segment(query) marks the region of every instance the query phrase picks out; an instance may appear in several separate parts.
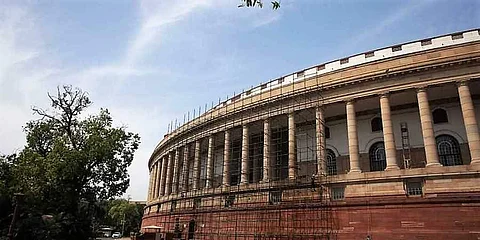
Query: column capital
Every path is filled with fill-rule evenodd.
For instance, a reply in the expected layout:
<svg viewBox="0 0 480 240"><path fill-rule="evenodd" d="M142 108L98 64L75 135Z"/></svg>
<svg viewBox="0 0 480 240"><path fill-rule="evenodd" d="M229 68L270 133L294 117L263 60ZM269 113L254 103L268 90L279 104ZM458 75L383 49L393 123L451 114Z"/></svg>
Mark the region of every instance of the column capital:
<svg viewBox="0 0 480 240"><path fill-rule="evenodd" d="M391 94L391 92L389 91L383 91L385 92L381 92L377 95L381 98L386 98L390 96Z"/></svg>
<svg viewBox="0 0 480 240"><path fill-rule="evenodd" d="M420 85L422 86L415 87L415 89L417 93L422 92L426 92L428 88L428 85Z"/></svg>
<svg viewBox="0 0 480 240"><path fill-rule="evenodd" d="M351 105L355 103L356 101L356 99L354 98L348 98L343 101L347 104L345 105Z"/></svg>
<svg viewBox="0 0 480 240"><path fill-rule="evenodd" d="M471 79L460 79L462 80L458 80L455 82L457 87L462 86L468 86L468 84L470 80Z"/></svg>

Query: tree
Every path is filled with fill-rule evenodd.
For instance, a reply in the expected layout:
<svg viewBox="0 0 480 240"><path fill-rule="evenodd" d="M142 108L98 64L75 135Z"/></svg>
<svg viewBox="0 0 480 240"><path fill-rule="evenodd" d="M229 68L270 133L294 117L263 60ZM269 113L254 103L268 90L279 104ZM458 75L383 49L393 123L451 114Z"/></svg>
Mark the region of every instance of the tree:
<svg viewBox="0 0 480 240"><path fill-rule="evenodd" d="M69 86L58 87L55 95L48 94L52 108L47 110L35 107L33 111L41 118L28 122L24 128L27 143L24 149L17 156L12 165L12 187L15 192L21 192L25 194L25 204L23 214L20 218L20 224L17 239L86 239L93 235L92 227L101 207L101 201L111 199L124 193L129 185L129 177L127 170L139 145L140 140L139 135L125 131L125 127L112 127L112 118L107 109L101 109L98 114L82 118L82 112L92 104L86 92Z"/></svg>
<svg viewBox="0 0 480 240"><path fill-rule="evenodd" d="M263 2L260 0L241 0L241 4L237 7L258 7L263 8ZM276 9L280 8L280 2L278 1L272 1L271 3L272 5L272 9L274 10L278 10Z"/></svg>
<svg viewBox="0 0 480 240"><path fill-rule="evenodd" d="M114 226L118 231L124 230L125 235L130 232L138 232L140 227L143 209L143 206L135 204L130 203L127 199L115 199L110 202L108 208L108 216L110 223L109 225Z"/></svg>

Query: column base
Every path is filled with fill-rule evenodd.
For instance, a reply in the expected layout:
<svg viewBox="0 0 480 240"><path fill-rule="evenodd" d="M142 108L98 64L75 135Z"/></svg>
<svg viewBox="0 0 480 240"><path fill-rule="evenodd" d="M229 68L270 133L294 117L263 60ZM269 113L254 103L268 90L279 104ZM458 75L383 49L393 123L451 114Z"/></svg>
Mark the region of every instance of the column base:
<svg viewBox="0 0 480 240"><path fill-rule="evenodd" d="M357 168L356 169L352 169L346 174L352 174L353 172L353 174L357 173L361 173L362 172L361 169Z"/></svg>
<svg viewBox="0 0 480 240"><path fill-rule="evenodd" d="M387 171L390 170L399 170L400 169L398 165L394 165L390 166L387 166L385 170Z"/></svg>
<svg viewBox="0 0 480 240"><path fill-rule="evenodd" d="M479 164L480 164L480 158L476 159L472 159L470 163L470 165Z"/></svg>
<svg viewBox="0 0 480 240"><path fill-rule="evenodd" d="M426 167L440 167L443 166L439 163L428 163L427 162Z"/></svg>

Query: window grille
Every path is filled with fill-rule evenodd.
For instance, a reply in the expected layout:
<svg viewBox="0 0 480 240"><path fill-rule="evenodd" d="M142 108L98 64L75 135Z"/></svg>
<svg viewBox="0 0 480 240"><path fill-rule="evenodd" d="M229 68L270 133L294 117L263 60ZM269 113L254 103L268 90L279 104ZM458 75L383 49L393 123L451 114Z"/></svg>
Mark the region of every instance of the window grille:
<svg viewBox="0 0 480 240"><path fill-rule="evenodd" d="M370 165L370 171L383 171L386 167L386 158L385 153L384 142L378 142L371 146L371 147L369 151Z"/></svg>
<svg viewBox="0 0 480 240"><path fill-rule="evenodd" d="M453 137L449 135L441 135L436 137L436 142L440 163L444 166L449 166L460 165L464 164L462 162L460 149L458 141Z"/></svg>
<svg viewBox="0 0 480 240"><path fill-rule="evenodd" d="M407 195L411 196L418 195L422 195L423 193L423 185L421 181L418 181L414 182L406 182L406 191Z"/></svg>
<svg viewBox="0 0 480 240"><path fill-rule="evenodd" d="M327 157L327 174L330 175L336 175L337 173L336 157L334 152L330 149L327 149L326 153Z"/></svg>
<svg viewBox="0 0 480 240"><path fill-rule="evenodd" d="M331 190L332 201L333 200L342 200L346 197L344 196L345 188L343 187L333 187Z"/></svg>
<svg viewBox="0 0 480 240"><path fill-rule="evenodd" d="M282 191L271 191L269 194L269 203L272 204L277 204L281 203L282 199Z"/></svg>

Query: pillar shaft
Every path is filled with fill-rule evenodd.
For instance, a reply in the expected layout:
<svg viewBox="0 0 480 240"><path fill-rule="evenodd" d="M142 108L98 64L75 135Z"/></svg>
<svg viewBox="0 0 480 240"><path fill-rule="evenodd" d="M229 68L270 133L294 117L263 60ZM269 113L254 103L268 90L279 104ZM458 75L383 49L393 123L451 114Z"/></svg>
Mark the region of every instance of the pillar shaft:
<svg viewBox="0 0 480 240"><path fill-rule="evenodd" d="M264 135L263 140L264 138L263 155L263 182L267 182L270 181L271 177L270 170L271 166L270 155L270 138L271 134L270 121L268 118L264 120Z"/></svg>
<svg viewBox="0 0 480 240"><path fill-rule="evenodd" d="M249 167L248 165L249 161L248 151L249 151L248 147L249 141L249 130L247 125L243 125L242 132L242 145L241 164L241 184L247 184L248 182L248 173Z"/></svg>
<svg viewBox="0 0 480 240"><path fill-rule="evenodd" d="M167 172L169 161L169 154L166 154L168 155L163 157L161 172L160 190L159 195L165 195L166 185L166 181L168 173Z"/></svg>
<svg viewBox="0 0 480 240"><path fill-rule="evenodd" d="M178 193L179 182L180 170L180 148L176 148L175 152L174 171L173 176L172 193L176 194L177 193Z"/></svg>
<svg viewBox="0 0 480 240"><path fill-rule="evenodd" d="M327 174L326 163L326 147L325 132L325 128L324 113L323 106L316 108L316 143L317 165L317 172L319 177Z"/></svg>
<svg viewBox="0 0 480 240"><path fill-rule="evenodd" d="M214 152L213 154L214 148L214 137L212 134L209 138L208 143L208 147L207 164L206 171L207 169L206 176L206 188L212 188L213 186L213 173L214 167L213 169L214 161Z"/></svg>
<svg viewBox="0 0 480 240"><path fill-rule="evenodd" d="M349 101L346 103L347 125L347 129L349 149L350 171L351 172L361 172L361 170L359 164L359 150L358 141L357 124L356 117L355 106L353 101Z"/></svg>
<svg viewBox="0 0 480 240"><path fill-rule="evenodd" d="M153 171L153 167L152 167L149 172L150 179L149 180L148 197L147 197L149 202L153 197L153 178L154 180L153 175L154 177Z"/></svg>
<svg viewBox="0 0 480 240"><path fill-rule="evenodd" d="M288 173L289 179L296 179L297 175L297 169L296 148L296 139L295 118L295 114L296 113L292 112L288 114L288 163L289 169Z"/></svg>
<svg viewBox="0 0 480 240"><path fill-rule="evenodd" d="M185 192L188 191L188 176L189 170L188 172L189 164L189 147L187 143L184 147L183 167L182 172L181 191Z"/></svg>
<svg viewBox="0 0 480 240"><path fill-rule="evenodd" d="M154 197L155 199L159 197L160 190L160 186L161 170L161 159L162 158L158 159L156 164L155 167L156 171L155 180L155 186Z"/></svg>
<svg viewBox="0 0 480 240"><path fill-rule="evenodd" d="M427 163L426 166L436 166L440 165L439 160L433 126L432 118L430 109L429 105L427 92L425 88L417 89L417 95L422 132Z"/></svg>
<svg viewBox="0 0 480 240"><path fill-rule="evenodd" d="M174 156L171 156L175 153L171 152L170 151L169 156L167 168L167 174L165 190L165 195L170 195L172 191L172 184L174 168Z"/></svg>
<svg viewBox="0 0 480 240"><path fill-rule="evenodd" d="M458 84L458 90L462 112L465 127L467 135L467 137L471 158L471 164L480 164L480 138L477 120L476 121L475 111L467 81L463 81Z"/></svg>
<svg viewBox="0 0 480 240"><path fill-rule="evenodd" d="M195 143L194 156L194 167L193 172L194 170L193 179L193 187L195 190L199 189L200 177L200 140L197 140Z"/></svg>
<svg viewBox="0 0 480 240"><path fill-rule="evenodd" d="M156 194L157 187L156 184L157 177L158 171L157 166L158 162L155 162L153 166L153 180L152 184L153 182L152 191L152 198L155 199L157 195Z"/></svg>
<svg viewBox="0 0 480 240"><path fill-rule="evenodd" d="M226 129L225 133L224 152L224 161L223 170L224 168L223 175L223 180L222 182L224 186L229 186L230 184L230 131Z"/></svg>
<svg viewBox="0 0 480 240"><path fill-rule="evenodd" d="M391 118L391 111L389 98L389 94L384 94L380 96L381 117L382 119L383 133L385 150L387 166L386 164L386 170L399 169L397 162L396 155L396 147L394 137L393 126Z"/></svg>

